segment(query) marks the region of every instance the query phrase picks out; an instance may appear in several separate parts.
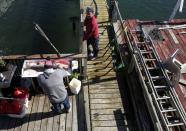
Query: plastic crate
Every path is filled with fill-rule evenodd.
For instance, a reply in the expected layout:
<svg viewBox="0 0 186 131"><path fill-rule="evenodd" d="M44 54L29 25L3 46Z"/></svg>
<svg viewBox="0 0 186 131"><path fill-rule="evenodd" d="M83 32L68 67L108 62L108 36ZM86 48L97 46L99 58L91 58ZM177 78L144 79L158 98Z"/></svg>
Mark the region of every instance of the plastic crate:
<svg viewBox="0 0 186 131"><path fill-rule="evenodd" d="M0 97L0 115L7 115L11 117L19 118L23 118L26 114L28 109L28 98L24 98L22 99L18 98L14 98Z"/></svg>

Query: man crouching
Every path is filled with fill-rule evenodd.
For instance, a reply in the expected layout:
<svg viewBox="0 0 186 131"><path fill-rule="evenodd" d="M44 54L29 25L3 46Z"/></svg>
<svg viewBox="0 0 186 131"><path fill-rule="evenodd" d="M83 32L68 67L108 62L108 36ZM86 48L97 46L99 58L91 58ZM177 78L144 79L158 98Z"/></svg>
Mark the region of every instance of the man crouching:
<svg viewBox="0 0 186 131"><path fill-rule="evenodd" d="M50 60L46 61L44 67L45 69L43 74L39 75L38 80L39 86L41 87L43 91L48 97L52 105L54 105L50 108L57 113L62 113L62 108L61 106L63 105L66 112L69 113L71 110L71 105L69 101L69 99L66 88L65 87L63 80L64 77L67 76L67 72L62 68L53 70L53 64Z"/></svg>

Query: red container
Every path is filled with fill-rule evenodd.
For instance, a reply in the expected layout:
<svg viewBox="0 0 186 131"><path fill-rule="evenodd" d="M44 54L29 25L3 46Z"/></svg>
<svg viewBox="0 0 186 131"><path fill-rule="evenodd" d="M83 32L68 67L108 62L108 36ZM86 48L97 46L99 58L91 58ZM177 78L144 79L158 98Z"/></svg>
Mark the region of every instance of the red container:
<svg viewBox="0 0 186 131"><path fill-rule="evenodd" d="M14 91L13 96L15 98L20 98L24 99L29 97L29 93L28 89L19 87L16 87Z"/></svg>
<svg viewBox="0 0 186 131"><path fill-rule="evenodd" d="M0 114L11 114L20 115L23 111L24 104L26 99L29 97L29 93L28 89L19 87L18 87L16 88L15 88L12 94L12 98L5 97L1 97L0 100Z"/></svg>
<svg viewBox="0 0 186 131"><path fill-rule="evenodd" d="M4 100L0 100L0 114L6 114L7 112L6 107L7 109L8 102L5 98Z"/></svg>
<svg viewBox="0 0 186 131"><path fill-rule="evenodd" d="M9 114L20 114L22 112L23 104L22 105L21 101L14 99L13 100L12 99L6 107L6 113Z"/></svg>

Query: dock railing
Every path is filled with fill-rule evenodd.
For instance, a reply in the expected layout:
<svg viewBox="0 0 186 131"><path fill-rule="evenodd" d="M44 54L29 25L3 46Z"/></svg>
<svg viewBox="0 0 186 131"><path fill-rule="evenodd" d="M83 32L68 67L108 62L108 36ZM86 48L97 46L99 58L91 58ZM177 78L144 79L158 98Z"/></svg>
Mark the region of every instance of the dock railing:
<svg viewBox="0 0 186 131"><path fill-rule="evenodd" d="M107 9L109 13L109 19L108 21L111 25L113 28L113 23L117 21L118 21L122 24L121 25L118 30L118 31L113 34L114 35L113 39L111 39L107 46L108 48L110 43L111 44L114 43L114 47L116 48L116 51L120 59L121 66L120 66L116 68L125 67L126 63L125 62L125 58L123 56L121 51L120 50L119 44L117 40L117 38L121 36L122 35L122 31L123 31L124 31L124 25L123 27L124 20L122 18L121 14L119 10L118 3L118 1L114 0L105 0L105 2L107 5ZM119 34L118 33L121 27L122 30Z"/></svg>

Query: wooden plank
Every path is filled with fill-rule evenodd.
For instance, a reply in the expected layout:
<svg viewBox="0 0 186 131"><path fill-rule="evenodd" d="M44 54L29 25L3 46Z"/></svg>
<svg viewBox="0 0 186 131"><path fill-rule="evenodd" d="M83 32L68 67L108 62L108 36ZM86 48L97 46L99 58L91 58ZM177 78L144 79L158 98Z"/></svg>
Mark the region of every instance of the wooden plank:
<svg viewBox="0 0 186 131"><path fill-rule="evenodd" d="M78 131L78 127L77 116L77 107L76 96L74 96L76 95L72 96L72 100L73 98L72 103L73 107L72 105L73 108L72 109L73 116L72 117L72 131Z"/></svg>
<svg viewBox="0 0 186 131"><path fill-rule="evenodd" d="M93 66L97 67L97 65L101 66L102 65L103 65L103 67L110 63L110 61L105 61L101 60L97 59L99 60L89 61L87 62L87 66L91 66L89 67ZM100 64L101 64L101 65L100 65Z"/></svg>
<svg viewBox="0 0 186 131"><path fill-rule="evenodd" d="M116 126L114 127L121 126L125 126L126 125L124 120L116 120L118 121L114 120L107 121L103 121L99 120L101 121L92 121L92 127L112 127Z"/></svg>
<svg viewBox="0 0 186 131"><path fill-rule="evenodd" d="M47 126L47 130L45 131L52 131L53 127L52 129L53 126L53 122L54 120L53 115L54 117L54 112L51 111L49 114Z"/></svg>
<svg viewBox="0 0 186 131"><path fill-rule="evenodd" d="M107 39L101 39L100 41L99 48L102 44L102 47L105 47L110 41ZM105 51L106 49L107 48L100 50L101 51Z"/></svg>
<svg viewBox="0 0 186 131"><path fill-rule="evenodd" d="M53 122L52 131L59 131L60 125L60 115L58 114L59 115L55 114L53 118Z"/></svg>
<svg viewBox="0 0 186 131"><path fill-rule="evenodd" d="M96 75L101 74L102 75L103 74L107 74L105 73L109 74L108 73L115 75L116 72L112 69L114 68L107 68L103 69L95 68L97 69L94 68L90 69L92 68L89 69L88 67L88 69L89 73L88 71L89 74L94 73L98 74Z"/></svg>
<svg viewBox="0 0 186 131"><path fill-rule="evenodd" d="M115 79L114 81L111 81L99 83L92 85L92 88L90 83L90 85L91 89L95 87L95 89L99 87L109 87L107 88L112 87L120 88L118 87L118 83Z"/></svg>
<svg viewBox="0 0 186 131"><path fill-rule="evenodd" d="M59 131L65 131L66 127L66 113L64 113L60 115L60 120Z"/></svg>
<svg viewBox="0 0 186 131"><path fill-rule="evenodd" d="M53 59L59 59L59 58L56 54L34 54L32 55L13 55L3 56L3 59L43 59L48 57L48 56ZM67 57L70 58L86 58L87 56L87 54L61 54L61 57L60 58L67 58Z"/></svg>
<svg viewBox="0 0 186 131"><path fill-rule="evenodd" d="M116 77L113 78L115 79L108 81L102 81L104 82L100 81L99 82L95 84L89 83L89 85L103 85L107 84L105 85L110 84L118 84L117 79L116 81Z"/></svg>
<svg viewBox="0 0 186 131"><path fill-rule="evenodd" d="M116 127L94 127L93 126L92 131L128 131L129 130L127 126L118 126Z"/></svg>
<svg viewBox="0 0 186 131"><path fill-rule="evenodd" d="M82 90L80 91L78 97L77 95L78 108L77 106L78 112L78 130L84 131L88 130L86 128L86 122L85 119L86 121L85 107L84 106L86 105L84 105L86 101L84 103L84 88L88 88L85 86L84 85L88 85L83 82L83 86Z"/></svg>
<svg viewBox="0 0 186 131"><path fill-rule="evenodd" d="M88 71L94 70L96 74L96 71L99 71L106 70L104 71L112 69L113 67L114 66L110 65L106 68L104 68L100 66L101 67L96 67L96 68L93 66L91 66L87 67Z"/></svg>
<svg viewBox="0 0 186 131"><path fill-rule="evenodd" d="M97 69L93 68L88 68L88 71L95 73L101 71L105 72L105 73L111 70L112 72L113 70L113 68L111 67L109 68L102 69L96 68Z"/></svg>
<svg viewBox="0 0 186 131"><path fill-rule="evenodd" d="M92 109L110 109L123 108L123 104L121 103L115 103L111 104L91 104L90 107Z"/></svg>
<svg viewBox="0 0 186 131"><path fill-rule="evenodd" d="M90 113L90 109L89 94L89 87L88 86L84 86L83 91L85 106L85 113L86 123L87 131L91 131L91 126ZM86 82L88 82L87 79Z"/></svg>
<svg viewBox="0 0 186 131"><path fill-rule="evenodd" d="M89 76L89 81L91 84L96 82L99 83L107 81L111 81L116 80L116 77L114 76Z"/></svg>
<svg viewBox="0 0 186 131"><path fill-rule="evenodd" d="M39 96L35 96L34 98L32 107L29 121L28 127L28 131L34 131L35 122L36 118L37 112L39 101Z"/></svg>
<svg viewBox="0 0 186 131"><path fill-rule="evenodd" d="M108 71L110 72L106 71L107 72L103 71L105 72L96 72L96 75L97 76L111 76L115 75L115 72ZM87 75L91 76L95 76L93 73L95 73L95 72L88 72Z"/></svg>
<svg viewBox="0 0 186 131"><path fill-rule="evenodd" d="M120 93L119 89L96 89L94 90L90 90L89 93L92 94L96 93L99 94L109 94L112 93L110 94L116 93L120 94Z"/></svg>
<svg viewBox="0 0 186 131"><path fill-rule="evenodd" d="M112 59L111 54L111 53L109 50L105 55L104 53L106 52L104 51L98 53L98 57L96 59L92 60L88 60L87 65L92 66L90 65L94 66L102 64L105 65L109 64L109 61L110 63ZM100 45L99 49L100 47L100 49L104 49L106 45ZM103 55L104 54L104 57Z"/></svg>
<svg viewBox="0 0 186 131"><path fill-rule="evenodd" d="M108 99L91 99L90 102L92 104L106 104L110 103L110 104L114 103L118 103L122 102L122 99L120 98L113 98L115 97Z"/></svg>
<svg viewBox="0 0 186 131"><path fill-rule="evenodd" d="M21 131L27 131L28 129L28 125L31 112L31 111L33 104L34 98L33 98L29 101L28 106L27 112L28 110L28 112L26 116L24 117L23 122L21 129Z"/></svg>
<svg viewBox="0 0 186 131"><path fill-rule="evenodd" d="M108 64L110 63L100 65L101 63L99 65L95 65L91 64L86 67L89 68L97 68L101 69L99 68L104 69L108 67L112 68L113 67L112 63Z"/></svg>
<svg viewBox="0 0 186 131"><path fill-rule="evenodd" d="M72 111L68 113L67 112L66 125L66 131L72 131L72 116L73 118L72 114L73 116ZM69 99L72 104L72 97L70 95ZM72 106L72 108L73 108L73 107Z"/></svg>
<svg viewBox="0 0 186 131"><path fill-rule="evenodd" d="M111 77L115 75L116 74L111 72L107 73L101 72L96 72L96 75L92 73L87 73L87 76L88 74L90 78L99 77L100 77L100 78L105 76L108 77L110 76Z"/></svg>
<svg viewBox="0 0 186 131"><path fill-rule="evenodd" d="M95 85L91 85L90 88L90 90L94 90L103 89L118 89L119 88L118 85L112 85L108 86L110 85L106 86L98 85L93 86Z"/></svg>
<svg viewBox="0 0 186 131"><path fill-rule="evenodd" d="M116 108L114 109L92 109L91 111L91 115L112 115L116 114L116 115L121 113L124 114L125 114L125 112L123 108L117 108L119 109ZM117 112L119 110L122 112Z"/></svg>
<svg viewBox="0 0 186 131"><path fill-rule="evenodd" d="M90 99L96 98L98 99L105 98L103 99L114 98L121 98L121 94L115 93L111 93L113 94L90 94Z"/></svg>
<svg viewBox="0 0 186 131"><path fill-rule="evenodd" d="M41 127L40 130L42 131L46 131L47 129L48 118L50 107L50 103L48 98L46 95L45 99L43 107L44 106L42 117L41 123Z"/></svg>
<svg viewBox="0 0 186 131"><path fill-rule="evenodd" d="M41 126L41 120L44 106L45 96L46 95L42 95L40 96L39 97L39 102L37 112L35 124L34 129L34 131L39 131Z"/></svg>
<svg viewBox="0 0 186 131"><path fill-rule="evenodd" d="M116 114L111 115L105 114L107 115L102 115L98 114L98 116L96 113L95 115L91 115L91 120L96 121L109 121L118 120L122 120L126 119L126 115L124 119L124 115L122 114L114 115Z"/></svg>

